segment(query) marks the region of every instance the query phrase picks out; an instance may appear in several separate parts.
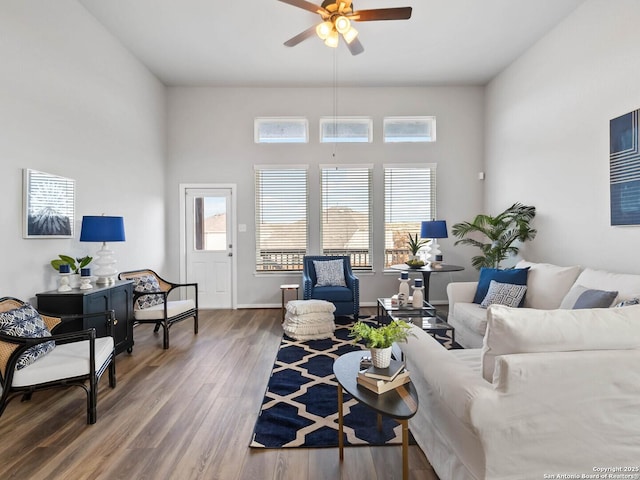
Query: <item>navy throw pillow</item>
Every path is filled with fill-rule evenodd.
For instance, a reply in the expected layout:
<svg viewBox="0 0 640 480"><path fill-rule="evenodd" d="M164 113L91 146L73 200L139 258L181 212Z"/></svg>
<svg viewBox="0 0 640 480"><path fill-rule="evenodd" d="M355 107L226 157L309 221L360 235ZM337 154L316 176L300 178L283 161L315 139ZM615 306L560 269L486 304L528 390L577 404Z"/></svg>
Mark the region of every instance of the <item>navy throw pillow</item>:
<svg viewBox="0 0 640 480"><path fill-rule="evenodd" d="M491 280L501 283L504 283L516 285L527 285L527 279L529 267L520 269L504 269L506 270L482 267L480 271L480 275L473 303L480 304L488 293ZM523 298L520 305L524 304L524 296Z"/></svg>

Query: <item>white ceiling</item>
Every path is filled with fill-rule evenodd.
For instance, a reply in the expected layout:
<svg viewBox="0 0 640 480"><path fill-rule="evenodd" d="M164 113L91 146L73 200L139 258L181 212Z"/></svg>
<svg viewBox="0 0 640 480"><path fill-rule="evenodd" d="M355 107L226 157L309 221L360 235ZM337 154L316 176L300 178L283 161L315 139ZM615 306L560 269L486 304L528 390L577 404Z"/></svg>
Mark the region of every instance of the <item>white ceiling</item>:
<svg viewBox="0 0 640 480"><path fill-rule="evenodd" d="M355 22L365 52L352 57L343 44L337 49L328 48L315 36L292 48L284 47L283 42L318 22L321 17L308 11L274 0L79 0L91 13L167 86L333 86L335 61L338 85L385 86L465 85L483 85L507 66L585 0L354 0L354 10L392 7L413 6L413 16L408 21ZM309 0L320 5L321 0Z"/></svg>

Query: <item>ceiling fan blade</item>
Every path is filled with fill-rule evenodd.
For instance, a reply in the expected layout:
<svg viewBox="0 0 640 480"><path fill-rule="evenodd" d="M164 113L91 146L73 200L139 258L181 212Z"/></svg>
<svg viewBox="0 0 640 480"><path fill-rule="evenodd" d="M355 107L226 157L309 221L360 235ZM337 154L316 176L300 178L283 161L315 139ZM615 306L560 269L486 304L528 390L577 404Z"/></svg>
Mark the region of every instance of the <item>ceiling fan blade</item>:
<svg viewBox="0 0 640 480"><path fill-rule="evenodd" d="M316 31L316 26L314 25L288 40L283 44L288 47L292 47L311 37L315 35Z"/></svg>
<svg viewBox="0 0 640 480"><path fill-rule="evenodd" d="M396 8L388 8L364 10L355 11L352 15L347 15L350 19L358 21L367 21L390 20L405 20L411 18L412 11L412 7L400 7Z"/></svg>
<svg viewBox="0 0 640 480"><path fill-rule="evenodd" d="M305 0L278 0L287 4L300 8L304 9L308 11L322 15L324 14L326 15L329 13L322 7L314 4Z"/></svg>
<svg viewBox="0 0 640 480"><path fill-rule="evenodd" d="M364 50L363 46L359 40L358 38L354 38L351 43L345 42L347 41L344 42L351 53L354 56L359 54L363 52Z"/></svg>

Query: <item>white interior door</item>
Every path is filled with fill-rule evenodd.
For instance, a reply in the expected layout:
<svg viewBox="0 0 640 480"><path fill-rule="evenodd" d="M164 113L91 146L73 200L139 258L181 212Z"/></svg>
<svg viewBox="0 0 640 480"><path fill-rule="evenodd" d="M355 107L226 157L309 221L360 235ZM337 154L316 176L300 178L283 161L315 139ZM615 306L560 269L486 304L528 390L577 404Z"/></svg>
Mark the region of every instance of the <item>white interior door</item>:
<svg viewBox="0 0 640 480"><path fill-rule="evenodd" d="M232 308L232 258L233 252L232 203L231 198L232 192L230 188L187 188L185 204L185 233L186 277L189 282L197 282L199 289L199 306L203 308Z"/></svg>

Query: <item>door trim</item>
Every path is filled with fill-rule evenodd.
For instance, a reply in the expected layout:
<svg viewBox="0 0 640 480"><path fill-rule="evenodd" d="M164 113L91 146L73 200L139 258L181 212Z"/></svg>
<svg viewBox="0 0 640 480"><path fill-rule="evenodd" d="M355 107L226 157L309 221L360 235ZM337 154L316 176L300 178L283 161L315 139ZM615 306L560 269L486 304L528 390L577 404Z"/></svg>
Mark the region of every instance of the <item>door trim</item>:
<svg viewBox="0 0 640 480"><path fill-rule="evenodd" d="M238 250L237 245L237 209L236 194L237 184L202 184L180 183L179 188L180 210L179 214L180 228L180 261L179 270L181 283L186 283L186 271L187 267L186 262L186 193L187 189L231 189L231 207L232 211L231 220L231 242L233 246L233 255L231 259L231 276L230 283L232 292L231 297L231 309L237 309L237 254Z"/></svg>

